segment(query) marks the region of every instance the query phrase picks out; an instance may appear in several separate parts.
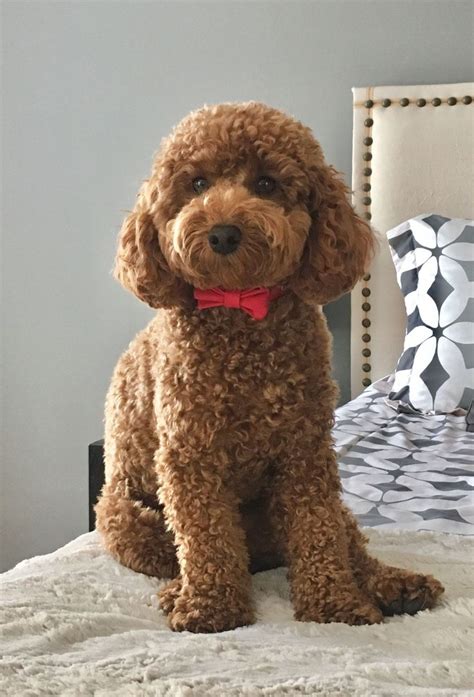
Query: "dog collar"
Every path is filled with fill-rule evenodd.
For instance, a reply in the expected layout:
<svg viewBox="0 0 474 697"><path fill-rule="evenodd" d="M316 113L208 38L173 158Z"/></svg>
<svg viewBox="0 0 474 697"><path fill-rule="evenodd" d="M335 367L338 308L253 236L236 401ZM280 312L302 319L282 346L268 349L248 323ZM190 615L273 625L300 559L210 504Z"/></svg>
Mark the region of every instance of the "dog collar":
<svg viewBox="0 0 474 697"><path fill-rule="evenodd" d="M261 287L242 290L225 290L218 287L204 290L200 289L194 289L194 297L197 301L197 309L202 310L218 307L223 307L240 309L248 314L255 320L263 320L268 313L271 301L280 297L284 292L280 286L275 286L271 288Z"/></svg>

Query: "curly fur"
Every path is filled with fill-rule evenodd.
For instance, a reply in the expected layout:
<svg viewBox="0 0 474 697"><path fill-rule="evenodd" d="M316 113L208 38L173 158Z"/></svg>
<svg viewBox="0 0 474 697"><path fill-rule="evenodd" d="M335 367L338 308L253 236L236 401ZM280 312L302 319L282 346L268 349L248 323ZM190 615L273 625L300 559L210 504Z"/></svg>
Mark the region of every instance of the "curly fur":
<svg viewBox="0 0 474 697"><path fill-rule="evenodd" d="M160 596L172 630L220 631L254 622L250 571L287 564L296 619L357 624L381 622L383 615L431 608L443 590L436 579L383 565L368 555L365 539L341 498L339 477L331 437L337 390L331 378L330 338L320 306L350 290L367 267L375 246L372 231L354 212L347 199L347 190L334 169L325 163L321 149L308 128L275 109L256 103L207 106L184 119L164 142L121 233L115 274L125 287L160 312L124 353L115 371L106 404L106 482L97 509L97 523L109 552L135 571L172 579ZM197 311L193 299L193 287L239 289L278 284L285 288L284 296L273 302L266 318L258 323L241 311L225 308ZM243 240L235 252L226 256L214 254L206 239L210 228L219 222L239 226ZM255 194L255 181L264 174L277 181L275 192L265 197ZM206 177L211 187L198 196L191 185L195 177Z"/></svg>

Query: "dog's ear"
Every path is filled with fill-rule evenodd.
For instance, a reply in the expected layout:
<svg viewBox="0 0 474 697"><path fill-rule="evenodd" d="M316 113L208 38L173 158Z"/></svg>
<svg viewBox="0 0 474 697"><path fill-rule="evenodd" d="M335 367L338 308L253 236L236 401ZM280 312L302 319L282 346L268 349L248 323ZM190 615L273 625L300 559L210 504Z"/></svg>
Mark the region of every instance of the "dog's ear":
<svg viewBox="0 0 474 697"><path fill-rule="evenodd" d="M114 276L124 287L153 308L179 306L185 306L189 301L189 289L186 283L177 277L171 272L160 248L158 231L154 225L152 213L158 194L155 186L148 179L143 185L137 197L137 201L133 210L124 221L119 236L118 248L115 263Z"/></svg>
<svg viewBox="0 0 474 697"><path fill-rule="evenodd" d="M352 289L356 282L366 271L375 250L375 238L371 229L355 212L348 200L349 192L333 167L320 163L310 173L312 187L309 204L309 209L312 221L300 267L291 284L295 292L305 301L323 305L334 300Z"/></svg>

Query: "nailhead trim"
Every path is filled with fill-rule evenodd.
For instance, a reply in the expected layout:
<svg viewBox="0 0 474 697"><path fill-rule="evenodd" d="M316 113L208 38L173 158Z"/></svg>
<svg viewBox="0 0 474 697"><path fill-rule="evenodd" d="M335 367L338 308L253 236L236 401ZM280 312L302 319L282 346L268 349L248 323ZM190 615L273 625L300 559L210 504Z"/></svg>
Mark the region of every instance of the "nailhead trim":
<svg viewBox="0 0 474 697"><path fill-rule="evenodd" d="M374 120L370 110L374 107L374 102L371 98L365 101L365 106L369 111L367 118L363 121L367 130L364 135L363 140L363 144L366 148L362 156L364 162L370 162L372 158L371 146L373 145L372 128L374 124ZM365 301L361 303L361 308L364 315L361 323L364 328L370 327L371 321L368 315L371 309L371 304ZM372 201L371 196L367 195L362 197L362 203L366 208L363 214L365 220L370 221L372 217L370 208ZM363 170L363 174L367 179L362 186L362 191L366 193L371 192L371 186L370 177L372 174L372 168L367 166ZM371 292L369 286L365 285L361 290L363 298L369 297ZM370 373L372 367L367 363L363 363L361 367L364 374ZM365 387L371 383L370 377L367 374L362 380L362 385ZM370 334L362 334L362 342L366 343L370 341ZM371 277L369 272L362 277L365 284L369 282ZM370 353L370 349L363 349L362 354L366 359ZM390 106L391 100L385 100L385 106Z"/></svg>
<svg viewBox="0 0 474 697"><path fill-rule="evenodd" d="M368 348L364 348L361 353L362 353L363 356L366 357L366 358L371 356L371 350Z"/></svg>
<svg viewBox="0 0 474 697"><path fill-rule="evenodd" d="M471 95L466 95L461 99L454 97L448 97L447 99L443 99L436 97L431 100L431 104L436 107L445 104L453 106L461 102L466 105L472 104L473 99ZM362 104L365 108L370 110L375 106L380 105L385 108L387 108L394 104L390 98L384 98L379 100L367 100ZM405 97L399 100L398 103L400 106L405 107L411 104L415 104L419 107L423 107L427 105L427 100L423 97L411 102L409 98ZM369 117L363 122L367 127L371 127L373 124L373 119Z"/></svg>

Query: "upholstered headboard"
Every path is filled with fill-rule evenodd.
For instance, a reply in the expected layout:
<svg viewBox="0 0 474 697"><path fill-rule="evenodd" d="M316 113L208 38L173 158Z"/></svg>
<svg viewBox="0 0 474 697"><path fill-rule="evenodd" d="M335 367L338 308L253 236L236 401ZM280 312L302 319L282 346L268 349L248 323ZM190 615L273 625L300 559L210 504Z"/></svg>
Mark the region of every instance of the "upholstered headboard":
<svg viewBox="0 0 474 697"><path fill-rule="evenodd" d="M435 212L450 217L474 217L474 83L441 85L360 87L353 89L354 105L353 130L353 202L358 213L371 222L380 239L380 247L370 271L352 292L351 331L351 369L353 398L373 381L394 371L403 343L406 317L401 293L398 287L386 237L387 230L411 217L424 213Z"/></svg>

